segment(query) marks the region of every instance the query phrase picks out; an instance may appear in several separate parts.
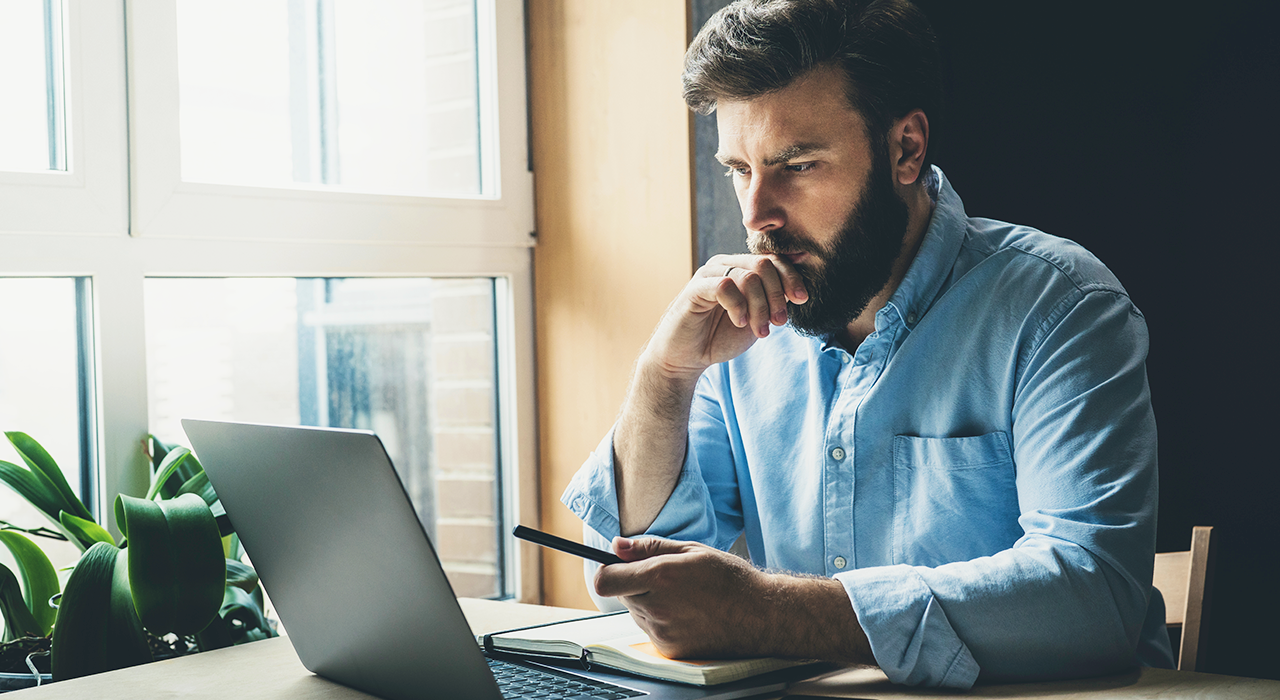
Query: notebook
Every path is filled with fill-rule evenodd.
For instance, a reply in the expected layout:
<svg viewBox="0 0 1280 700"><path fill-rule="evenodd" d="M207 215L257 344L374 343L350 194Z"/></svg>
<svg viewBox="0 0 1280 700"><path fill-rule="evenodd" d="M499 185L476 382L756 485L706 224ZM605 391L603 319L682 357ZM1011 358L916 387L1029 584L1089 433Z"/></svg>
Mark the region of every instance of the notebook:
<svg viewBox="0 0 1280 700"><path fill-rule="evenodd" d="M494 700L528 697L646 697L677 700L726 700L776 692L813 674L806 668L787 669L733 683L704 688L652 680L598 669L567 669L484 652L474 639L426 532L377 436L368 431L276 426L183 419L182 424L191 443L274 604L300 660L312 673L387 700L434 698Z"/></svg>
<svg viewBox="0 0 1280 700"><path fill-rule="evenodd" d="M559 657L660 679L697 685L714 685L738 680L780 669L811 663L803 660L767 658L701 660L675 660L662 655L626 610L625 611L484 635L483 641L487 649L513 653Z"/></svg>

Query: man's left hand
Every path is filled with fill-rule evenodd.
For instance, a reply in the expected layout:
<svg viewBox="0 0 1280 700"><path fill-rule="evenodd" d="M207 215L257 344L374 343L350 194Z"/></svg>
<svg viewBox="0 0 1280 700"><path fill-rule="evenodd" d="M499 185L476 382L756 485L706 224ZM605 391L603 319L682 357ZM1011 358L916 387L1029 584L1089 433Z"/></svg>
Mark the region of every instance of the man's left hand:
<svg viewBox="0 0 1280 700"><path fill-rule="evenodd" d="M614 538L613 549L625 563L602 566L593 581L598 595L619 598L661 653L672 658L716 658L764 656L783 656L873 663L868 645L842 584L832 579L799 577L764 572L735 556L698 543L651 538Z"/></svg>

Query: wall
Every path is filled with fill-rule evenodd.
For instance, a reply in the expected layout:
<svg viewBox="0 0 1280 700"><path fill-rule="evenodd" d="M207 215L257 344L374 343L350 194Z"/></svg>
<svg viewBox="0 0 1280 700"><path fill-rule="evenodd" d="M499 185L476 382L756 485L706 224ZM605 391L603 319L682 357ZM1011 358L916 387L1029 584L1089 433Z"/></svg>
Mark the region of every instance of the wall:
<svg viewBox="0 0 1280 700"><path fill-rule="evenodd" d="M558 500L570 478L610 427L623 400L631 365L666 306L689 277L692 268L689 115L681 99L679 77L687 40L685 0L528 0L531 119L538 236L535 258L542 527L575 541L581 537L581 524ZM544 603L591 609L579 559L565 555L544 552Z"/></svg>
<svg viewBox="0 0 1280 700"><path fill-rule="evenodd" d="M1280 531L1273 435L1276 353L1264 330L1276 320L1275 264L1279 251L1274 211L1278 133L1274 125L1280 81L1280 46L1272 35L1280 15L1276 4L1255 0L1223 0L1193 12L1151 0L1118 3L1090 12L1080 7L1008 0L916 0L930 16L948 59L948 122L934 135L936 159L963 198L969 214L1023 223L1078 241L1098 255L1117 275L1147 319L1151 342L1147 368L1159 433L1160 503L1157 550L1187 549L1193 525L1215 525L1219 552L1212 616L1201 639L1207 647L1206 671L1280 679L1280 613L1271 594L1280 575L1276 546Z"/></svg>

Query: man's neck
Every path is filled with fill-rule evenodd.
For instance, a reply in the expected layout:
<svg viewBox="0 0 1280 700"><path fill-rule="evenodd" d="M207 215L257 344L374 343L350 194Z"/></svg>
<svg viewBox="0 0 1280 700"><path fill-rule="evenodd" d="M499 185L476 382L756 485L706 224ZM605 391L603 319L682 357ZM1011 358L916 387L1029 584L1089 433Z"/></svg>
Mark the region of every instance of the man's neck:
<svg viewBox="0 0 1280 700"><path fill-rule="evenodd" d="M861 314L852 321L837 339L848 352L853 353L869 335L875 332L875 316L884 307L900 285L915 258L932 216L935 205L922 182L907 188L903 195L908 207L908 223L901 252L895 261L889 282L868 304Z"/></svg>

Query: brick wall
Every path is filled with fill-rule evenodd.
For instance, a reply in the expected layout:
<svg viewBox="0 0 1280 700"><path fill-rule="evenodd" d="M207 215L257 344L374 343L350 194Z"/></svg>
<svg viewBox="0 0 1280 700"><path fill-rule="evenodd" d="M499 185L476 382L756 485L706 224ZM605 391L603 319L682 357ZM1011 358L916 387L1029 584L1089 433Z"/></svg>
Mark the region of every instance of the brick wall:
<svg viewBox="0 0 1280 700"><path fill-rule="evenodd" d="M433 284L431 350L433 361L431 389L437 508L436 547L456 595L481 597L499 594L499 568L496 475L497 471L492 282L486 279L436 280Z"/></svg>

